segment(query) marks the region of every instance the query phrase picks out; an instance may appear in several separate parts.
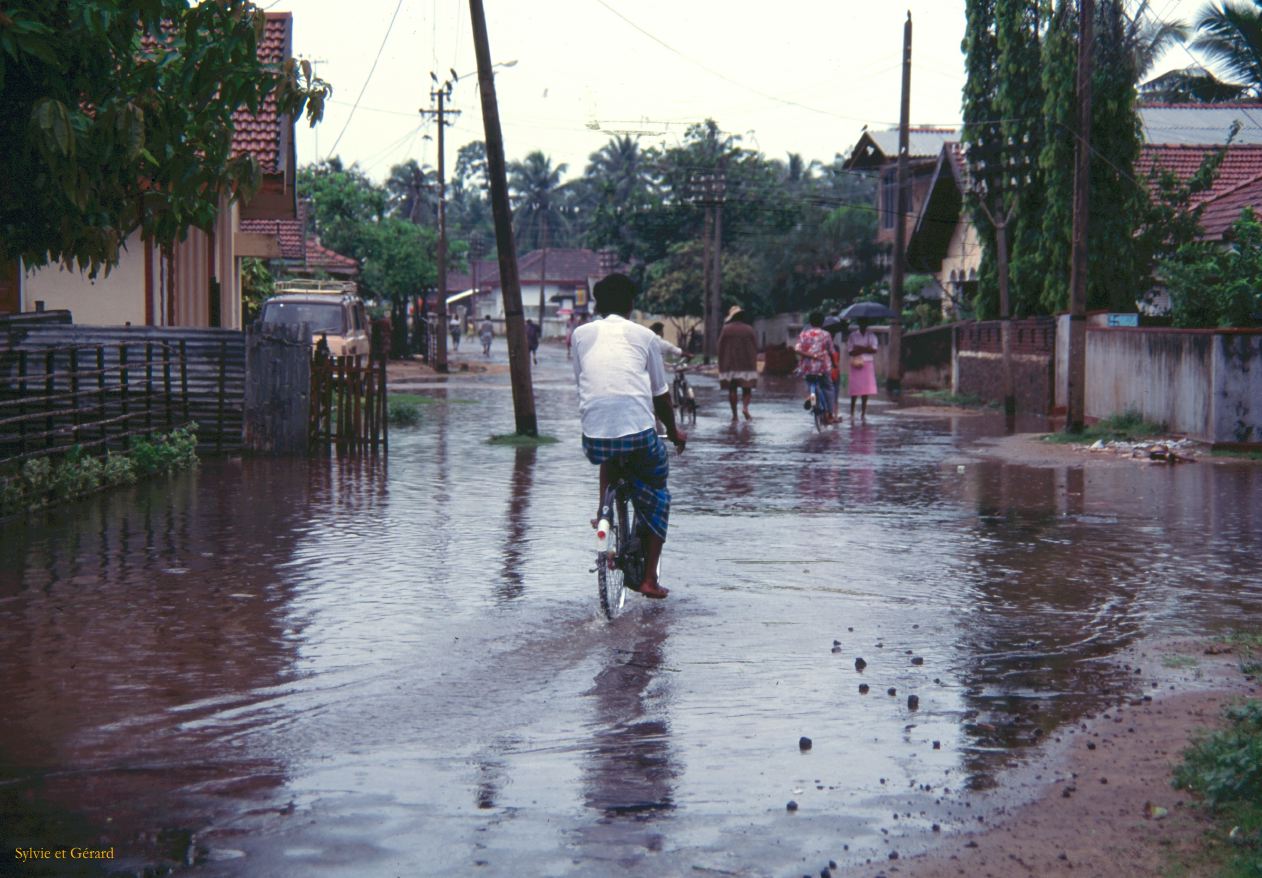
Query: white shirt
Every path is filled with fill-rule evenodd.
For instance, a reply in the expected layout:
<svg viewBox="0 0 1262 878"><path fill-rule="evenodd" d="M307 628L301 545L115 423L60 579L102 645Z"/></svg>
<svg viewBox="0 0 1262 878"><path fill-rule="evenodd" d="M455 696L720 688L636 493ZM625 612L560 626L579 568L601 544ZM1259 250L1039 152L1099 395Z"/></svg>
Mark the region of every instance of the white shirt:
<svg viewBox="0 0 1262 878"><path fill-rule="evenodd" d="M612 315L577 327L573 334L573 367L578 389L580 415L583 434L591 438L609 439L633 435L655 427L652 397L668 393L668 384L657 337L652 331L617 315Z"/></svg>
<svg viewBox="0 0 1262 878"><path fill-rule="evenodd" d="M682 349L661 337L657 335L657 346L664 359L668 355L677 358L681 357L683 353Z"/></svg>

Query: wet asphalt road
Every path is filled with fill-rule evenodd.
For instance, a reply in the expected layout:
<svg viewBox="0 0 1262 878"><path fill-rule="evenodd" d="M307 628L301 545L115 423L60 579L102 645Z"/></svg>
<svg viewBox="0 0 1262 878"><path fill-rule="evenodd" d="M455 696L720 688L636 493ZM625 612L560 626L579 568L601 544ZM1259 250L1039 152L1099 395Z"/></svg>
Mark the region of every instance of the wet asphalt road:
<svg viewBox="0 0 1262 878"><path fill-rule="evenodd" d="M800 875L930 845L934 822L948 832L974 824L968 797L1001 782L1056 729L1147 684L1112 658L1152 638L1207 633L1257 621L1262 603L1262 470L1255 466L1029 468L982 459L968 449L1002 427L990 416L911 417L876 405L866 421L816 434L791 380L765 382L755 396L754 422L732 424L712 379L696 380L702 412L686 454L672 459L673 511L663 570L669 601L642 601L611 626L598 616L590 528L595 472L580 453L574 391L562 348L545 346L535 385L542 430L563 441L533 450L489 446L484 438L513 429L507 375L462 376L411 387L433 398L419 427L392 431L388 462L206 460L194 475L104 496L5 528L0 537L0 827L4 846L115 845L114 869L191 860L189 874L212 876L570 875ZM0 875L42 873L15 863L0 854Z"/></svg>

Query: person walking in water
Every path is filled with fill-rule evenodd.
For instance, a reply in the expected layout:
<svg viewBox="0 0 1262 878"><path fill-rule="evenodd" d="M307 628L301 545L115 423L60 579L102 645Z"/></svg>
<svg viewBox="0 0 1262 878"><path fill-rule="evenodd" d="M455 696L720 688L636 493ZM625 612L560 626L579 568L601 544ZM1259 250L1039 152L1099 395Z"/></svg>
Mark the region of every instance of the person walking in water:
<svg viewBox="0 0 1262 878"><path fill-rule="evenodd" d="M492 342L494 335L494 326L489 314L484 316L484 319L479 326L479 335L482 345L483 351L483 355L489 357Z"/></svg>
<svg viewBox="0 0 1262 878"><path fill-rule="evenodd" d="M875 355L880 346L876 334L870 331L868 319L859 319L857 329L852 331L847 339L846 348L849 362L848 385L850 397L850 416L854 419L856 399L861 399L861 418L866 418L868 397L877 393L877 386L875 368Z"/></svg>
<svg viewBox="0 0 1262 878"><path fill-rule="evenodd" d="M739 389L742 397L742 411L746 420L752 420L750 405L753 390L757 384L757 339L753 327L749 324L746 312L738 305L732 305L718 340L718 369L721 389L728 390L733 422L737 420L737 397Z"/></svg>
<svg viewBox="0 0 1262 878"><path fill-rule="evenodd" d="M532 319L527 319L525 327L529 353L530 353L532 364L537 365L537 352L540 340L540 327L536 325Z"/></svg>
<svg viewBox="0 0 1262 878"><path fill-rule="evenodd" d="M452 341L454 351L459 351L459 346L462 335L462 322L457 314L453 314L450 319L449 326L449 330Z"/></svg>

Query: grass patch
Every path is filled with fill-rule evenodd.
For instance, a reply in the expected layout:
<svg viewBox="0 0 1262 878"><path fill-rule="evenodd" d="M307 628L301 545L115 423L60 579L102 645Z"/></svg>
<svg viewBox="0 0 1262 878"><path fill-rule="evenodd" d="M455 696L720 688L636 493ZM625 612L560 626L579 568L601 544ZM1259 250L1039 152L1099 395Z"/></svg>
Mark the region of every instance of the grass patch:
<svg viewBox="0 0 1262 878"><path fill-rule="evenodd" d="M1225 642L1231 645L1240 660L1240 670L1246 675L1257 675L1262 674L1262 633L1237 632L1225 638Z"/></svg>
<svg viewBox="0 0 1262 878"><path fill-rule="evenodd" d="M387 407L388 421L391 426L402 427L418 426L422 421L420 405L410 402L400 402L390 399Z"/></svg>
<svg viewBox="0 0 1262 878"><path fill-rule="evenodd" d="M1197 667L1199 663L1195 657L1182 655L1170 655L1163 657L1162 661L1163 667L1174 669L1185 669Z"/></svg>
<svg viewBox="0 0 1262 878"><path fill-rule="evenodd" d="M1098 441L1122 441L1131 442L1163 435L1168 431L1166 425L1146 422L1138 412L1131 411L1104 419L1087 427L1080 433L1056 432L1043 437L1045 441L1063 444L1093 444Z"/></svg>
<svg viewBox="0 0 1262 878"><path fill-rule="evenodd" d="M512 447L536 447L558 443L559 440L555 437L543 435L531 436L516 434L503 434L490 436L487 441L489 445Z"/></svg>
<svg viewBox="0 0 1262 878"><path fill-rule="evenodd" d="M1218 457L1256 461L1262 461L1262 451L1252 451L1221 449L1215 449L1211 451L1211 456Z"/></svg>
<svg viewBox="0 0 1262 878"><path fill-rule="evenodd" d="M459 399L444 399L420 394L406 393L389 393L387 397L389 401L420 406L440 404L456 404L460 405L475 404L475 400Z"/></svg>
<svg viewBox="0 0 1262 878"><path fill-rule="evenodd" d="M1218 867L1217 874L1230 878L1262 875L1262 701L1250 699L1228 707L1224 710L1225 728L1201 736L1184 752L1182 764L1175 771L1174 786L1198 794L1204 807L1215 817L1215 827L1204 842L1206 859Z"/></svg>
<svg viewBox="0 0 1262 878"><path fill-rule="evenodd" d="M913 398L932 402L936 404L968 408L997 408L1000 403L988 401L980 397L969 394L957 394L947 390L924 390L910 394Z"/></svg>

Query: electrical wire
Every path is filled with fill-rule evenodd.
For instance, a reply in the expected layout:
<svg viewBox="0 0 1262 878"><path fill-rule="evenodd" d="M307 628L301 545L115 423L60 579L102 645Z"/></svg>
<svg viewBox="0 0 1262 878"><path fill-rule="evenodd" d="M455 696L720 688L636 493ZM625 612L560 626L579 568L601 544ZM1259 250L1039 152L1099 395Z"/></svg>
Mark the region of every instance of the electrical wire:
<svg viewBox="0 0 1262 878"><path fill-rule="evenodd" d="M403 0L398 0L396 7L370 69L344 125L330 150L326 155L326 158L334 154L341 139L347 130L364 95L383 52L401 8Z"/></svg>

